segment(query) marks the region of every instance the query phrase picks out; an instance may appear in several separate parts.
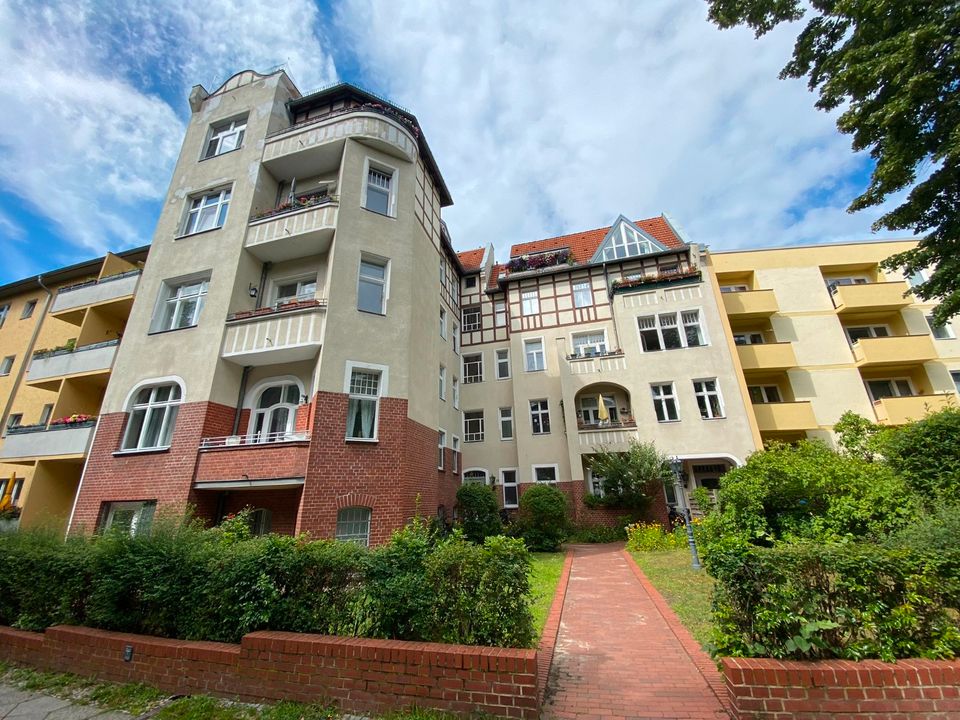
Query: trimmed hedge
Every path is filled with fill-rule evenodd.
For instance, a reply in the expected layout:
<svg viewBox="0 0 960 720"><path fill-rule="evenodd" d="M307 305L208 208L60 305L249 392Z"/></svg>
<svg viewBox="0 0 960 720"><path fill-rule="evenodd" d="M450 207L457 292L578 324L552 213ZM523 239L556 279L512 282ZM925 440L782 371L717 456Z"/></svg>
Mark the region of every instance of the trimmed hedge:
<svg viewBox="0 0 960 720"><path fill-rule="evenodd" d="M247 632L269 629L326 634L519 647L529 647L534 640L528 579L530 556L520 540L490 538L481 546L471 544L459 532L443 539L431 533L422 521L415 521L384 546L373 550L342 542L272 535L248 540L218 529L203 530L193 524L156 523L149 536L132 537L119 533L63 540L47 533L25 532L0 536L0 623L35 631L64 623L171 638L236 642Z"/></svg>
<svg viewBox="0 0 960 720"><path fill-rule="evenodd" d="M765 548L728 545L726 549L714 548L710 555L710 572L717 580L713 599L714 637L717 655L806 659L837 658L856 660L873 657L888 661L913 657L944 659L960 656L960 551L956 548L930 553L903 548L885 548L871 544L814 545L797 543Z"/></svg>

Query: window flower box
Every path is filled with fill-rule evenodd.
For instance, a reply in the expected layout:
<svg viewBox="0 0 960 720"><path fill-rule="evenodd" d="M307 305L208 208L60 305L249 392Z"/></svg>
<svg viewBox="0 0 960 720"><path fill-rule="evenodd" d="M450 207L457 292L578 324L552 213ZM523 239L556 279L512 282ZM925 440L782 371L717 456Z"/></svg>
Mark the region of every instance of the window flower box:
<svg viewBox="0 0 960 720"><path fill-rule="evenodd" d="M506 265L507 272L511 273L531 271L554 267L565 264L571 265L576 264L568 248L564 248L556 251L530 254L526 254L512 259Z"/></svg>

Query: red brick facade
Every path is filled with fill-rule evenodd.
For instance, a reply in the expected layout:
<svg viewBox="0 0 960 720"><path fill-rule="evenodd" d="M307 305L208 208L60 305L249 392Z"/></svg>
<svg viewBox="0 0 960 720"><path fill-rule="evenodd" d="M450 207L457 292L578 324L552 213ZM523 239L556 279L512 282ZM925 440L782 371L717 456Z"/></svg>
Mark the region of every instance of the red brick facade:
<svg viewBox="0 0 960 720"><path fill-rule="evenodd" d="M621 509L604 507L590 507L585 504L584 499L588 493L584 483L577 481L556 482L556 487L562 491L568 498L571 522L577 525L589 526L598 525L612 527L621 524L622 518L630 513ZM668 522L668 507L663 493L655 493L653 501L646 514L649 519L660 522L666 526ZM520 496L535 485L531 483L521 483L518 487ZM502 503L502 489L499 496Z"/></svg>
<svg viewBox="0 0 960 720"><path fill-rule="evenodd" d="M342 711L374 715L413 705L463 714L482 714L532 720L538 716L537 687L537 654L534 650L475 647L260 631L245 636L239 645L212 642L182 641L59 625L41 634L0 627L0 659L117 682L145 682L172 694L204 693L254 702L288 700L303 702L336 702ZM122 658L126 647L133 648L129 663Z"/></svg>
<svg viewBox="0 0 960 720"><path fill-rule="evenodd" d="M739 720L825 720L841 717L862 720L937 720L960 717L960 661L900 660L894 664L877 661L841 661L795 662L758 658L723 658L722 665L724 679L734 705L734 716Z"/></svg>

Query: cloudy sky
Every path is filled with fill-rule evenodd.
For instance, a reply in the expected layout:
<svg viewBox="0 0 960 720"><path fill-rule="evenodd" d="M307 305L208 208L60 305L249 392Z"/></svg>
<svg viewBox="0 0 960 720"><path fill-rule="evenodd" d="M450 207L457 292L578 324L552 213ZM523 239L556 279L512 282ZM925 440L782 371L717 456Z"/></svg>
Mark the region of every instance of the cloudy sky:
<svg viewBox="0 0 960 720"><path fill-rule="evenodd" d="M720 249L869 238L871 223L884 209L849 215L844 208L866 184L870 158L854 155L829 114L816 111L805 83L776 79L790 53L796 28L785 28L758 41L746 30L721 31L706 21L706 3L699 0L574 0L453 2L357 0L317 4L309 0L172 2L0 0L0 283L150 241L189 113L186 97L194 83L212 90L237 70L285 67L303 92L343 79L391 98L417 114L455 201L445 215L458 250L494 243L502 259L512 243L607 225L621 213L636 219L668 212L695 241Z"/></svg>

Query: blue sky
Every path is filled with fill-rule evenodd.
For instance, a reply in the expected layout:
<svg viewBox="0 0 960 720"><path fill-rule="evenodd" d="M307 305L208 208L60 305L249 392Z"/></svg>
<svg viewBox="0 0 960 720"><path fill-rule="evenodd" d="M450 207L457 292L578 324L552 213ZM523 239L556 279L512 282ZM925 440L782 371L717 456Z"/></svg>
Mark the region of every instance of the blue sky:
<svg viewBox="0 0 960 720"><path fill-rule="evenodd" d="M706 21L706 4L689 0L634 2L628 0L443 3L420 1L343 0L330 5L298 0L267 4L250 0L206 0L202 3L69 0L0 0L0 235L0 283L150 241L189 114L186 96L194 83L212 90L236 71L248 68L263 71L282 64L304 92L342 79L390 97L417 114L456 203L444 213L458 249L494 243L501 258L512 243L607 225L621 213L637 219L667 212L697 241L718 249L870 238L870 226L884 207L850 216L844 209L867 182L870 159L851 153L849 139L836 132L833 116L817 111L804 83L776 79L791 50L795 29L785 28L757 41L745 30L720 31Z"/></svg>

